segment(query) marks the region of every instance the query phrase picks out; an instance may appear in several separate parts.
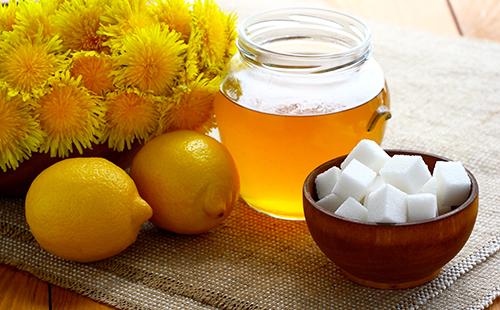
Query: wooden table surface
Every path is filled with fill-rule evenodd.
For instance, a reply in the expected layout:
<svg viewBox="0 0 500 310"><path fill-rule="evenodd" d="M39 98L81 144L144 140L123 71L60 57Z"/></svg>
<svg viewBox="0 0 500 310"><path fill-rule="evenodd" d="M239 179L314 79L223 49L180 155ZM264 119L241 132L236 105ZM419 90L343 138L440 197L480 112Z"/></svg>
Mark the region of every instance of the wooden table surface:
<svg viewBox="0 0 500 310"><path fill-rule="evenodd" d="M449 36L463 36L487 39L500 42L500 1L496 0L380 0L336 0L314 1L309 2L305 0L264 0L240 1L221 0L217 1L225 8L237 10L243 16L250 14L260 9L291 5L295 6L299 5L307 6L312 2L321 6L343 10L364 18L401 26L410 29L421 30ZM25 272L19 271L12 267L0 264L0 310L7 309L111 309L111 308L67 290L44 282ZM500 310L500 297L489 309Z"/></svg>

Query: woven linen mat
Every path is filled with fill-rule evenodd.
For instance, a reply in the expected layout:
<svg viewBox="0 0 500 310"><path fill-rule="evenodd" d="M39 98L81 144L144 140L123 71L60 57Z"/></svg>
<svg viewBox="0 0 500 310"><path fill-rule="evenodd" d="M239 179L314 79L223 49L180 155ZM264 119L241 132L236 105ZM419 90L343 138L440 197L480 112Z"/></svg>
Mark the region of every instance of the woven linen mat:
<svg viewBox="0 0 500 310"><path fill-rule="evenodd" d="M464 249L445 267L437 278L429 283L413 289L391 291L365 288L345 279L337 267L322 254L311 238L304 222L277 220L254 211L240 202L226 222L209 233L196 236L181 236L158 230L150 224L145 224L136 242L123 253L110 259L90 264L81 264L62 260L41 250L32 237L25 223L22 200L0 199L0 262L13 265L51 283L74 291L98 301L123 309L201 308L268 309L317 309L328 308L349 309L404 308L477 309L487 307L500 293L500 177L500 45L494 43L432 36L424 33L409 32L373 24L376 57L385 70L391 92L393 118L389 121L384 147L412 149L435 153L460 161L476 175L480 189L479 215L473 232Z"/></svg>

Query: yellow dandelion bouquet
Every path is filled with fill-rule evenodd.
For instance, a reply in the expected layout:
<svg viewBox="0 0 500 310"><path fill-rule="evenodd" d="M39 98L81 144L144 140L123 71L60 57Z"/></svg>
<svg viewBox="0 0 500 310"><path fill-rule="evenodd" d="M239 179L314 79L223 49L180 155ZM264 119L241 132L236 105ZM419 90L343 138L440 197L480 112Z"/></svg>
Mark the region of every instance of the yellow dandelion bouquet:
<svg viewBox="0 0 500 310"><path fill-rule="evenodd" d="M60 159L104 149L117 153L127 151L157 135L175 129L209 130L213 125L212 103L226 64L234 52L235 28L235 16L221 12L212 0L197 0L190 4L180 0L21 0L0 6L0 186L14 185L12 177L25 179L28 172L20 171L29 162L36 159L43 164L36 164L39 171L49 164Z"/></svg>

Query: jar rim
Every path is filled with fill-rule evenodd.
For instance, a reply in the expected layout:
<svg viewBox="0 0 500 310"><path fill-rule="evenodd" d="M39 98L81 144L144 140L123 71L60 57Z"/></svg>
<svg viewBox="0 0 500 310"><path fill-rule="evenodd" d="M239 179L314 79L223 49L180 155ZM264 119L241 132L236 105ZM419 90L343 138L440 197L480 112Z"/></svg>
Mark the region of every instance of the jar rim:
<svg viewBox="0 0 500 310"><path fill-rule="evenodd" d="M270 10L248 17L238 26L238 34L237 47L243 56L253 62L275 68L316 69L316 71L329 71L358 65L365 61L371 53L371 33L367 25L357 17L340 11L317 8L309 8L296 7ZM344 49L337 51L306 53L291 52L274 50L265 46L265 44L281 39L291 39L309 35L316 36L324 40L337 40L343 45ZM297 34L287 32L285 25L296 27ZM271 30L280 33L272 37L263 39L268 31L270 36Z"/></svg>

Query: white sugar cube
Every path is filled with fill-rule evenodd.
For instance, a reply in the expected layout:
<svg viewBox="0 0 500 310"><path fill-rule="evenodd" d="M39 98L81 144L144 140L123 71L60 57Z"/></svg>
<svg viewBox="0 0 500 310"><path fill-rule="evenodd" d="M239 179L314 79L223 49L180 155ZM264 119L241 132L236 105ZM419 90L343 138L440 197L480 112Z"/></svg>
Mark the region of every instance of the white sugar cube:
<svg viewBox="0 0 500 310"><path fill-rule="evenodd" d="M428 193L420 193L420 194L407 195L408 220L408 222L418 221L432 218L437 216L437 203L436 196L432 194Z"/></svg>
<svg viewBox="0 0 500 310"><path fill-rule="evenodd" d="M348 166L351 161L355 159L362 163L374 171L377 172L383 167L385 163L390 157L376 142L367 139L363 139L358 143L348 155L342 163L341 168L343 169Z"/></svg>
<svg viewBox="0 0 500 310"><path fill-rule="evenodd" d="M389 159L379 172L386 182L409 194L417 193L420 189L431 177L430 173L427 166L421 156L399 155L395 155Z"/></svg>
<svg viewBox="0 0 500 310"><path fill-rule="evenodd" d="M332 193L324 197L315 203L323 209L332 212L332 213L336 211L341 204L343 203L345 199L333 193Z"/></svg>
<svg viewBox="0 0 500 310"><path fill-rule="evenodd" d="M365 195L363 203L366 203L367 198L370 193L373 192L385 184L386 184L382 177L379 174L369 186Z"/></svg>
<svg viewBox="0 0 500 310"><path fill-rule="evenodd" d="M463 165L459 162L448 162L440 161L436 163L434 170L434 177L436 178L437 188L437 199L439 211L440 214L450 211L452 206L457 206L464 203L470 192L471 181Z"/></svg>
<svg viewBox="0 0 500 310"><path fill-rule="evenodd" d="M342 172L339 178L332 191L332 192L345 199L352 197L359 201L364 197L367 191L369 185L372 183L376 176L375 172L354 158L349 164Z"/></svg>
<svg viewBox="0 0 500 310"><path fill-rule="evenodd" d="M341 172L339 168L335 166L318 175L315 180L316 188L318 199L322 199L331 193L334 186Z"/></svg>
<svg viewBox="0 0 500 310"><path fill-rule="evenodd" d="M431 177L422 187L419 191L419 193L427 193L435 195L437 195L437 184L436 179L435 177Z"/></svg>
<svg viewBox="0 0 500 310"><path fill-rule="evenodd" d="M376 176L376 177L372 183L369 186L367 190L367 193L370 193L376 190L383 185L387 183L382 179L384 178L379 175L380 176Z"/></svg>
<svg viewBox="0 0 500 310"><path fill-rule="evenodd" d="M406 196L408 195L390 184L385 184L375 191L369 194L366 200L366 206L368 210L368 222L391 223L404 223L407 219L407 213Z"/></svg>
<svg viewBox="0 0 500 310"><path fill-rule="evenodd" d="M335 214L346 218L353 219L361 221L367 221L367 209L361 204L358 201L351 197L347 198L342 204L335 212Z"/></svg>

